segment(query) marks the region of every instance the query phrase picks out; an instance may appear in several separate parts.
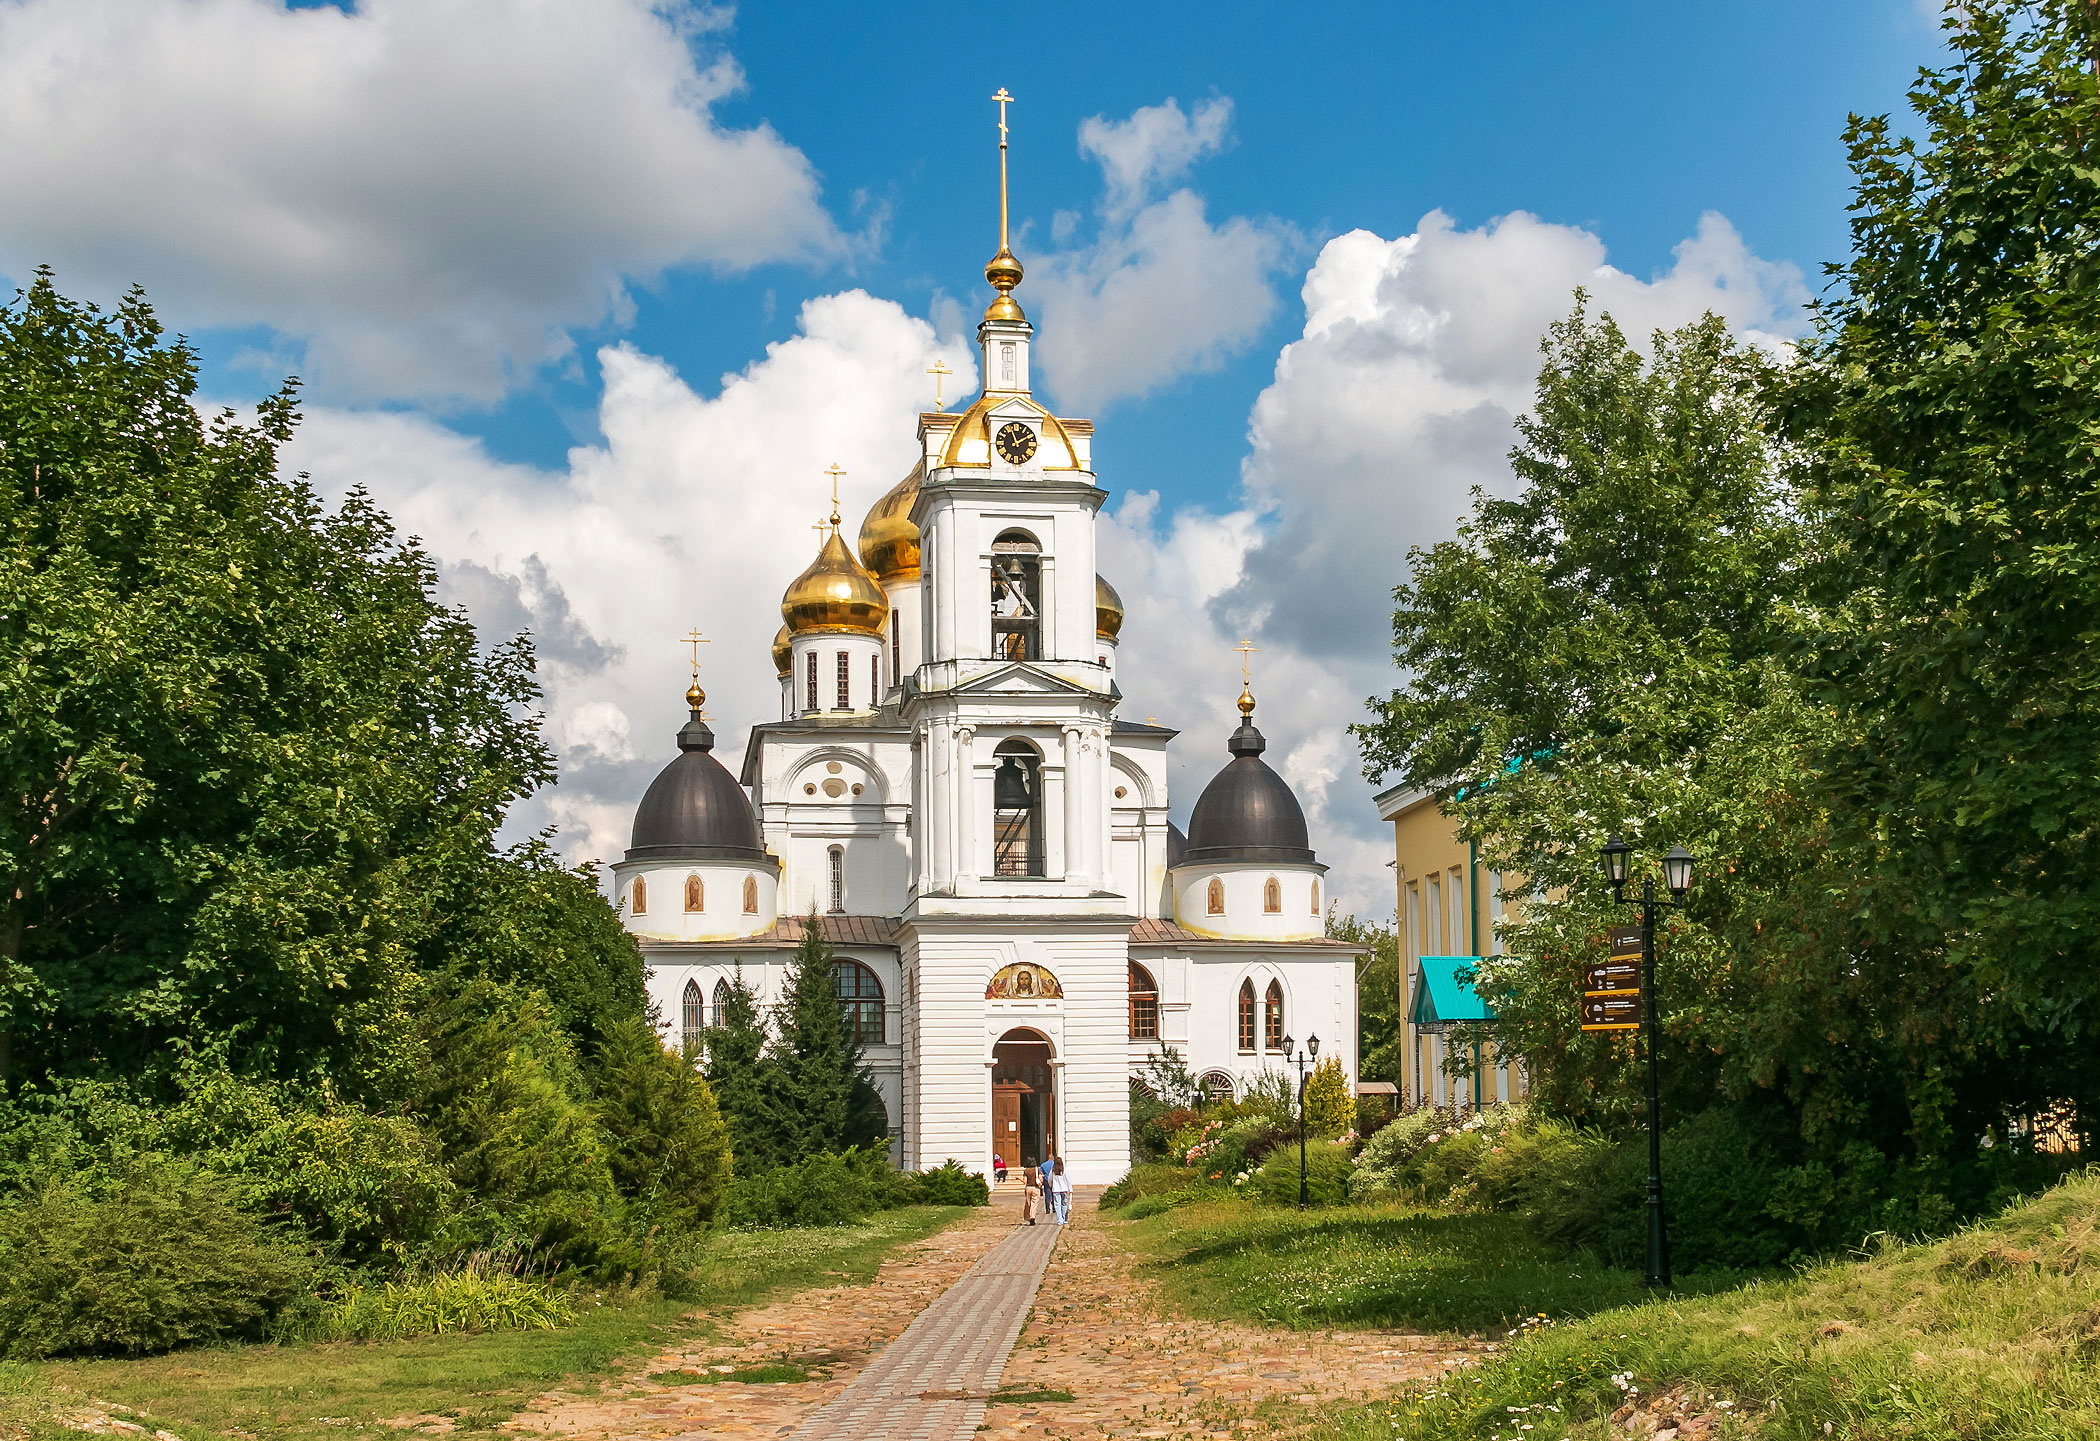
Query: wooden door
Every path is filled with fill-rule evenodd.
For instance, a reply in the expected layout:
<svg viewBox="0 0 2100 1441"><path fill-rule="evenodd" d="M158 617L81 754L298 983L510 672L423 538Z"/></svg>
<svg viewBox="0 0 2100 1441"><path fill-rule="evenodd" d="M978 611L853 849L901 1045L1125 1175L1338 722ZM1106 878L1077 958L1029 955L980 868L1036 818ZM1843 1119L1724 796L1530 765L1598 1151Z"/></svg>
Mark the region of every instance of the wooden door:
<svg viewBox="0 0 2100 1441"><path fill-rule="evenodd" d="M1011 1168L1017 1168L1022 1164L1020 1132L1021 1096L1026 1088L1018 1084L1003 1083L995 1085L992 1100L993 1150Z"/></svg>

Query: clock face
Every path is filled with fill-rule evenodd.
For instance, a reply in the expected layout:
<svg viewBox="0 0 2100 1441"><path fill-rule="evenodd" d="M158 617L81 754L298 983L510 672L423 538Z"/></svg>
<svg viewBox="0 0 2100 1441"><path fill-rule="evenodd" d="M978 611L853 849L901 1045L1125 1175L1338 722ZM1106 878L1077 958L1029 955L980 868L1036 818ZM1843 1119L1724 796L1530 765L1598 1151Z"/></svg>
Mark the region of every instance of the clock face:
<svg viewBox="0 0 2100 1441"><path fill-rule="evenodd" d="M1019 422L1009 422L1000 428L996 436L996 447L1001 458L1014 465L1022 465L1029 461L1036 452L1037 440L1033 429Z"/></svg>

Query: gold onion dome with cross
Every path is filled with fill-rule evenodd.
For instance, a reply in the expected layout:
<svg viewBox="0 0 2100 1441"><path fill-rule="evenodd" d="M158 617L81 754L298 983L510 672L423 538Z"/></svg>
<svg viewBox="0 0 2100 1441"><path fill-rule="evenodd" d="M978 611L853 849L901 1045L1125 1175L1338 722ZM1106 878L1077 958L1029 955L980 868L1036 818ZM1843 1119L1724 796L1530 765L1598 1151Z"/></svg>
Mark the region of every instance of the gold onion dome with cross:
<svg viewBox="0 0 2100 1441"><path fill-rule="evenodd" d="M828 524L815 527L826 532L816 559L786 590L781 607L786 630L791 636L815 633L856 633L881 638L890 611L886 596L876 577L863 566L840 534L841 517L837 494L837 479L846 472L835 464L826 471L832 480L832 506Z"/></svg>
<svg viewBox="0 0 2100 1441"><path fill-rule="evenodd" d="M917 579L921 572L920 532L910 519L925 473L924 460L874 504L864 521L858 539L859 558L868 571L885 584L895 581Z"/></svg>

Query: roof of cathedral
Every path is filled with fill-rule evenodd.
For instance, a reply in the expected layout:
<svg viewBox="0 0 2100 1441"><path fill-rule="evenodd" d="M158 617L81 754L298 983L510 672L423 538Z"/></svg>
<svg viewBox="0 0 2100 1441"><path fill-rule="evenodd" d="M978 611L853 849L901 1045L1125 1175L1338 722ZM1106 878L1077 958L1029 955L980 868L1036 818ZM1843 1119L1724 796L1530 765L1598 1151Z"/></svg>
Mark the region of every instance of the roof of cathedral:
<svg viewBox="0 0 2100 1441"><path fill-rule="evenodd" d="M860 529L857 548L862 564L882 583L919 578L921 571L920 532L910 518L926 471L923 459L902 480L874 504Z"/></svg>
<svg viewBox="0 0 2100 1441"><path fill-rule="evenodd" d="M626 860L683 859L778 865L763 847L757 822L744 789L713 755L714 736L696 705L686 726L677 734L681 754L656 776L637 809Z"/></svg>
<svg viewBox="0 0 2100 1441"><path fill-rule="evenodd" d="M834 506L828 534L812 564L791 583L783 597L781 611L788 630L795 635L817 632L850 632L880 637L888 617L889 605L880 584L845 544L839 530L840 513Z"/></svg>
<svg viewBox="0 0 2100 1441"><path fill-rule="evenodd" d="M1262 949L1307 948L1362 951L1361 945L1325 938L1293 941L1271 940L1231 940L1200 934L1163 919L1145 918L1131 926L1127 940L1133 945L1258 947ZM817 917L821 937L831 945L895 947L902 924L900 918L868 915L828 914ZM782 917L771 929L733 940L667 943L684 949L745 950L764 947L791 948L801 943L807 922L805 917Z"/></svg>
<svg viewBox="0 0 2100 1441"><path fill-rule="evenodd" d="M1170 820L1168 824L1168 832L1166 850L1166 866L1170 869L1182 863L1187 849L1187 835Z"/></svg>
<svg viewBox="0 0 2100 1441"><path fill-rule="evenodd" d="M1242 723L1227 741L1233 759L1211 779L1192 809L1183 864L1233 863L1316 864L1302 808L1288 784L1260 758L1267 742L1252 721L1253 699L1244 689L1241 701Z"/></svg>
<svg viewBox="0 0 2100 1441"><path fill-rule="evenodd" d="M1251 938L1230 939L1202 934L1182 927L1170 920L1147 918L1139 920L1131 929L1128 942L1133 945L1226 946L1238 949L1322 948L1362 952L1364 946L1324 937L1302 940L1255 939Z"/></svg>

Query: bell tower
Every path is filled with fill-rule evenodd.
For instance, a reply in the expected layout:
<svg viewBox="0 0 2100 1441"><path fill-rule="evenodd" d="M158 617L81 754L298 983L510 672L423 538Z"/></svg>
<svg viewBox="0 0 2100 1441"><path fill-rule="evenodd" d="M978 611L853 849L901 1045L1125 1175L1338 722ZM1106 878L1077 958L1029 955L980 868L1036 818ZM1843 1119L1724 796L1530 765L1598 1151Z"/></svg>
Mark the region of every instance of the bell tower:
<svg viewBox="0 0 2100 1441"><path fill-rule="evenodd" d="M1111 895L1108 738L1116 694L1096 638L1095 518L1105 496L1091 471L1091 423L1056 416L1032 394L1029 350L1033 329L1014 293L1025 273L1010 244L1007 107L1014 97L998 90L1000 146L999 244L984 273L995 294L979 324L982 393L962 412L922 414L923 476L911 518L921 534L921 662L902 701L921 753L913 844L919 910L1125 911L1123 898Z"/></svg>

